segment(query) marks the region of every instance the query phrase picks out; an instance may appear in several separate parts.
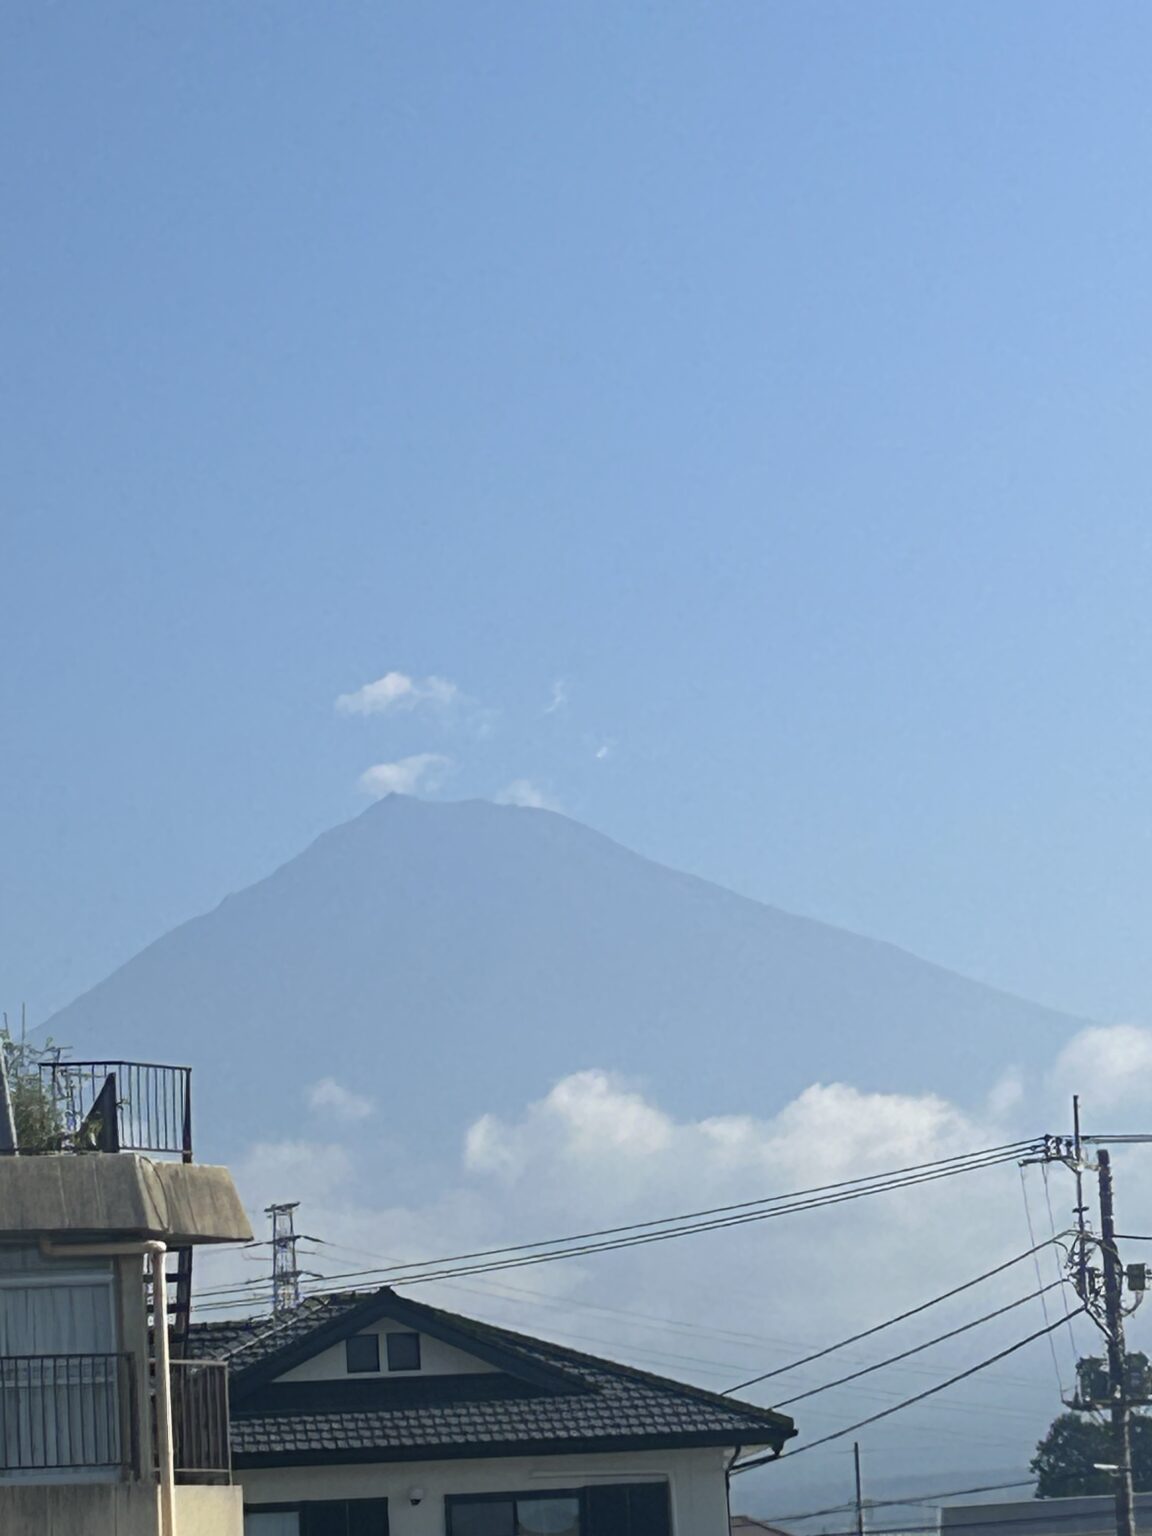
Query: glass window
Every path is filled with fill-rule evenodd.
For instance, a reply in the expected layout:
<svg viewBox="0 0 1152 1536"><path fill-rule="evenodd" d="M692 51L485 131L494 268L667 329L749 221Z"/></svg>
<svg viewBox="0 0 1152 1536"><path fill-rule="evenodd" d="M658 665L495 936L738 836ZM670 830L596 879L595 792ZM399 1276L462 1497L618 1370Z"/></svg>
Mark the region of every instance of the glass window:
<svg viewBox="0 0 1152 1536"><path fill-rule="evenodd" d="M668 1486L664 1482L632 1485L608 1484L589 1487L585 1490L586 1508L586 1530L583 1536L669 1536L671 1529Z"/></svg>
<svg viewBox="0 0 1152 1536"><path fill-rule="evenodd" d="M515 1502L511 1499L488 1500L454 1500L449 1506L449 1536L516 1536L515 1513Z"/></svg>
<svg viewBox="0 0 1152 1536"><path fill-rule="evenodd" d="M349 1337L346 1341L346 1369L349 1374L379 1372L380 1366L379 1335L375 1334L366 1334Z"/></svg>
<svg viewBox="0 0 1152 1536"><path fill-rule="evenodd" d="M388 1370L393 1371L418 1371L421 1367L420 1337L418 1333L400 1332L389 1332L387 1336L387 1350Z"/></svg>
<svg viewBox="0 0 1152 1536"><path fill-rule="evenodd" d="M452 1498L448 1501L449 1519L449 1536L581 1536L581 1498L577 1492L542 1495L515 1495L493 1498Z"/></svg>
<svg viewBox="0 0 1152 1536"><path fill-rule="evenodd" d="M516 1536L580 1536L580 1499L574 1495L554 1498L517 1499L516 1512Z"/></svg>
<svg viewBox="0 0 1152 1536"><path fill-rule="evenodd" d="M348 1520L347 1536L387 1536L389 1526L386 1499L359 1499L347 1501Z"/></svg>
<svg viewBox="0 0 1152 1536"><path fill-rule="evenodd" d="M251 1507L245 1510L244 1536L388 1536L387 1499L305 1501L298 1504L281 1506Z"/></svg>
<svg viewBox="0 0 1152 1536"><path fill-rule="evenodd" d="M246 1512L244 1518L244 1536L300 1536L300 1516L295 1510L267 1512Z"/></svg>
<svg viewBox="0 0 1152 1536"><path fill-rule="evenodd" d="M448 1536L672 1536L668 1484L655 1482L644 1484L605 1484L544 1494L516 1493L491 1497L448 1496Z"/></svg>
<svg viewBox="0 0 1152 1536"><path fill-rule="evenodd" d="M0 1282L0 1470L24 1472L40 1469L110 1469L120 1465L121 1406L112 1274L77 1273L48 1280L30 1272Z"/></svg>

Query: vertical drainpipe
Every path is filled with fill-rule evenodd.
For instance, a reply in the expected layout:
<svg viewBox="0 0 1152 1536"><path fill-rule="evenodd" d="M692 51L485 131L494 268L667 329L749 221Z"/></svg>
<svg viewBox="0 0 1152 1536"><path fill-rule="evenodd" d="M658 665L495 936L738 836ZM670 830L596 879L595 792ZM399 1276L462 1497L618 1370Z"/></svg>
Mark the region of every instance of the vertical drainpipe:
<svg viewBox="0 0 1152 1536"><path fill-rule="evenodd" d="M731 1529L732 1510L731 1505L731 1479L732 1469L742 1452L742 1446L737 1446L725 1465L725 1487L726 1507L728 1522L728 1529Z"/></svg>
<svg viewBox="0 0 1152 1536"><path fill-rule="evenodd" d="M160 1241L147 1245L151 1255L155 1352L158 1458L161 1510L161 1536L176 1536L174 1444L171 1397L171 1374L167 1306L166 1245Z"/></svg>

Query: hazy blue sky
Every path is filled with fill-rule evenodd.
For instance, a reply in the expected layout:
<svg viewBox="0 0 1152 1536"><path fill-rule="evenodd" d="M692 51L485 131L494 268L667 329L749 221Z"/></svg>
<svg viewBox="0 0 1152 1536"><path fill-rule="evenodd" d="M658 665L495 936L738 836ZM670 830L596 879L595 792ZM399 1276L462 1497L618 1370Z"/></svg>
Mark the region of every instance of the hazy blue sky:
<svg viewBox="0 0 1152 1536"><path fill-rule="evenodd" d="M1149 507L1152 460L1152 16L1145 4L772 0L404 0L94 4L7 0L0 14L3 503L0 536L0 998L42 1010L90 983L152 936L257 876L364 803L356 779L369 766L430 752L453 759L439 794L489 795L526 778L569 811L643 851L1053 1002L1108 1018L1152 1014ZM473 703L342 716L333 701L392 670L450 679Z"/></svg>

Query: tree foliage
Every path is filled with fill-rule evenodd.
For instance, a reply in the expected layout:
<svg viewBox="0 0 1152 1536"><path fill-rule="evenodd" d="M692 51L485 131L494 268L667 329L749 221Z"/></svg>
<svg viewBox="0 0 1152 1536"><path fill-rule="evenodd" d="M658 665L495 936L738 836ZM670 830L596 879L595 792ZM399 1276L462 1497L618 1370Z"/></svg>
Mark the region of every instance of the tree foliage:
<svg viewBox="0 0 1152 1536"><path fill-rule="evenodd" d="M1051 1498L1097 1494L1108 1495L1114 1491L1114 1478L1111 1472L1096 1470L1097 1464L1110 1465L1115 1461L1109 1424L1080 1413L1067 1412L1057 1417L1039 1446L1030 1466L1037 1477L1036 1498ZM1152 1491L1152 1417L1133 1413L1131 1425L1133 1480L1135 1491Z"/></svg>
<svg viewBox="0 0 1152 1536"><path fill-rule="evenodd" d="M61 1143L65 1129L60 1107L45 1083L39 1069L42 1063L60 1060L62 1049L49 1040L40 1045L29 1042L23 1030L18 1037L11 1031L5 1014L0 1030L0 1048L3 1052L18 1146L23 1153L55 1150Z"/></svg>

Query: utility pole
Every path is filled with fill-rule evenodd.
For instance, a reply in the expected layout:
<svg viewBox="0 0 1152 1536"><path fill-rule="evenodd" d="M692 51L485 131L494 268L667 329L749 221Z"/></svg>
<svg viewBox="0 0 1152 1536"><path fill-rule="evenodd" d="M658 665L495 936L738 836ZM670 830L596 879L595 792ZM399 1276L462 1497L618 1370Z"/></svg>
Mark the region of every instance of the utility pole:
<svg viewBox="0 0 1152 1536"><path fill-rule="evenodd" d="M865 1536L864 1515L864 1506L862 1494L862 1485L860 1447L858 1442L853 1442L853 1449L855 1480L855 1500L856 1530L857 1536Z"/></svg>
<svg viewBox="0 0 1152 1536"><path fill-rule="evenodd" d="M300 1296L296 1246L298 1240L294 1228L294 1212L300 1202L272 1204L264 1211L272 1220L272 1268L273 1317L277 1318L300 1304Z"/></svg>
<svg viewBox="0 0 1152 1536"><path fill-rule="evenodd" d="M1101 1147L1098 1156L1098 1165L1103 1293L1107 1347L1111 1423L1115 1464L1115 1520L1117 1536L1135 1536L1131 1452L1130 1418L1122 1310L1123 1272L1116 1246L1113 1201L1113 1185L1109 1151Z"/></svg>

